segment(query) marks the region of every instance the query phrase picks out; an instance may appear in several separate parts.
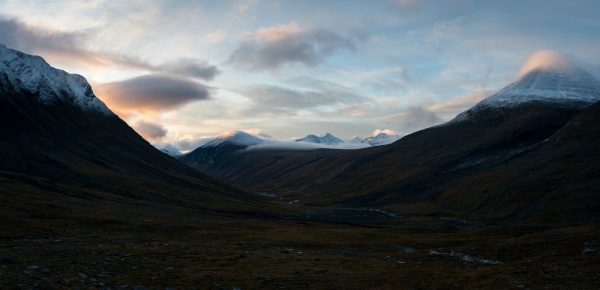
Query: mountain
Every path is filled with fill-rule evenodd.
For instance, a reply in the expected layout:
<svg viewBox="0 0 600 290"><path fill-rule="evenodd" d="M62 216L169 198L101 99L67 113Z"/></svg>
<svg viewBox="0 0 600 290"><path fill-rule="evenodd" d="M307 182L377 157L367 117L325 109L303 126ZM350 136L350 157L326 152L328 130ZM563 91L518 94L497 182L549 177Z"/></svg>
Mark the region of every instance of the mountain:
<svg viewBox="0 0 600 290"><path fill-rule="evenodd" d="M244 147L246 147L259 144L264 143L264 140L258 137L252 135L248 133L241 131L233 131L229 132L226 132L209 141L201 147L205 147L206 148L211 147L215 147L229 145Z"/></svg>
<svg viewBox="0 0 600 290"><path fill-rule="evenodd" d="M448 122L410 134L389 145L355 150L319 150L299 152L280 150L250 154L238 152L229 162L222 162L214 172L219 177L256 192L270 192L297 199L308 205L333 205L351 207L377 207L397 210L407 213L438 215L456 215L492 221L503 220L542 220L548 222L588 221L598 219L600 197L596 192L600 176L594 164L600 163L599 153L591 149L597 141L596 135L581 133L580 120L587 116L588 127L593 127L592 121L596 113L590 106L600 100L600 86L597 79L573 65L566 67L547 66L530 68L514 82ZM568 151L559 144L571 144ZM578 146L591 150L577 150Z"/></svg>
<svg viewBox="0 0 600 290"><path fill-rule="evenodd" d="M248 211L252 208L259 208L255 197L200 173L184 165L153 147L106 107L94 94L85 78L52 67L40 57L26 54L0 46L0 120L3 124L0 128L0 189L4 209L8 212L23 213L41 218L50 217L52 221L71 217L76 211L81 219L105 219L109 213L115 219L120 215L130 215L132 211L142 212L161 209L169 206L222 211ZM17 219L13 222L22 224L27 221ZM12 222L5 219L5 224Z"/></svg>
<svg viewBox="0 0 600 290"><path fill-rule="evenodd" d="M172 145L168 144L161 148L160 151L164 153L173 157L181 156L182 154L177 148Z"/></svg>
<svg viewBox="0 0 600 290"><path fill-rule="evenodd" d="M308 135L303 138L295 140L298 142L304 142L329 145L334 145L342 143L344 143L344 141L340 139L329 133L320 136L318 136L311 134Z"/></svg>
<svg viewBox="0 0 600 290"><path fill-rule="evenodd" d="M18 93L30 96L40 103L48 105L59 103L66 103L82 110L97 113L108 116L113 115L111 111L97 98L93 94L91 87L87 82L84 77L74 74L69 74L61 70L55 69L49 66L41 57L28 55L9 49L0 43L0 88L5 99L8 94Z"/></svg>
<svg viewBox="0 0 600 290"><path fill-rule="evenodd" d="M534 68L516 81L485 99L472 108L457 116L456 120L461 120L475 115L480 111L484 111L490 108L511 108L516 107L530 103L541 103L577 107L586 107L600 100L600 81L595 77L589 73L573 65L569 65L566 67L556 67Z"/></svg>
<svg viewBox="0 0 600 290"><path fill-rule="evenodd" d="M358 144L363 143L364 139L357 136L354 136L349 139L345 141L345 143L354 144Z"/></svg>
<svg viewBox="0 0 600 290"><path fill-rule="evenodd" d="M370 137L363 140L362 143L367 143L371 145L371 146L375 146L386 145L394 142L401 138L397 135L390 135L383 132L382 132L374 136Z"/></svg>

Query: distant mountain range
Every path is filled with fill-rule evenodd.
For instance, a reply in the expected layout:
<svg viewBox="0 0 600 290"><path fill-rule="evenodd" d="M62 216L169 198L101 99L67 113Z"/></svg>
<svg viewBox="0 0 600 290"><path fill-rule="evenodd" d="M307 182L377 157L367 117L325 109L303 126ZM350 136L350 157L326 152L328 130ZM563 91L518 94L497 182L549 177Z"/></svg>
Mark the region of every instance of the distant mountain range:
<svg viewBox="0 0 600 290"><path fill-rule="evenodd" d="M173 157L181 156L182 154L177 148L171 145L165 145L164 147L160 148L160 152L161 151L164 153Z"/></svg>
<svg viewBox="0 0 600 290"><path fill-rule="evenodd" d="M374 146L386 145L394 142L401 138L399 135L391 135L384 132L381 132L376 135L367 138L353 137L347 140L343 140L330 133L326 133L320 136L314 134L310 134L302 138L296 139L293 141L285 141L273 139L267 135L255 135L239 130L235 130L222 133L214 138L203 141L199 147L211 147L218 146L224 143L232 143L249 147L263 144L262 148L272 148L304 150L310 150L319 148L342 149L356 149ZM182 154L175 146L169 144L156 147L167 154L176 157Z"/></svg>
<svg viewBox="0 0 600 290"><path fill-rule="evenodd" d="M353 144L363 144L367 145L374 146L386 145L394 142L401 138L399 135L392 135L381 132L376 135L366 138L362 138L355 136L345 141L329 133L327 133L321 136L317 136L312 134L305 136L307 137L295 140L298 142L305 142L319 144L332 145L336 145L344 143Z"/></svg>
<svg viewBox="0 0 600 290"><path fill-rule="evenodd" d="M459 214L488 220L509 219L563 222L598 218L600 196L596 189L600 187L600 154L597 149L600 141L598 137L600 105L591 106L600 100L600 82L590 74L574 66L564 67L541 67L533 68L514 82L446 123L410 134L389 145L355 150L322 149L307 151L295 151L282 148L263 150L248 150L243 146L222 148L218 150L198 149L181 157L181 161L207 174L257 192L270 192L303 200L304 204L380 207L422 214ZM360 138L353 138L348 143L361 143ZM378 136L367 139L377 145ZM306 139L317 141L314 136Z"/></svg>
<svg viewBox="0 0 600 290"><path fill-rule="evenodd" d="M345 142L329 133L327 133L321 136L317 136L313 134L308 135L303 138L295 140L298 142L306 142L318 144L334 145L337 144L343 143Z"/></svg>

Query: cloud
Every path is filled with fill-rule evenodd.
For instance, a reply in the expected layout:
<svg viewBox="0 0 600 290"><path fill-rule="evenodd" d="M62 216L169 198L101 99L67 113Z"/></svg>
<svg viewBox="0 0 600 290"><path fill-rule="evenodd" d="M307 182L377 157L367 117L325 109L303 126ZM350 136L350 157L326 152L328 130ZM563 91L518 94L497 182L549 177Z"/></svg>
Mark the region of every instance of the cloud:
<svg viewBox="0 0 600 290"><path fill-rule="evenodd" d="M37 27L27 25L15 19L8 19L0 18L0 41L7 46L18 50L38 52L44 52L66 56L67 55L77 58L85 58L92 62L98 63L102 61L94 56L89 52L79 48L79 43L85 41L87 34L86 32L59 32Z"/></svg>
<svg viewBox="0 0 600 290"><path fill-rule="evenodd" d="M405 134L406 134L422 129L435 125L442 123L443 120L439 118L436 114L428 110L421 107L410 107L409 109L403 112L396 114L383 117L385 120L394 122L399 130ZM399 135L404 135L402 134L396 134Z"/></svg>
<svg viewBox="0 0 600 290"><path fill-rule="evenodd" d="M464 28L466 24L466 19L464 16L460 16L450 20L441 21L434 24L429 35L425 40L428 44L432 46L435 50L440 51L445 48L446 43L456 38L464 32Z"/></svg>
<svg viewBox="0 0 600 290"><path fill-rule="evenodd" d="M288 65L295 65L314 66L324 62L325 58L339 51L353 51L355 48L355 42L354 37L346 37L330 31L322 29L305 30L292 21L291 23L274 27L262 28L252 33L247 33L245 38L234 51L230 57L230 62L247 69L264 70L276 70Z"/></svg>
<svg viewBox="0 0 600 290"><path fill-rule="evenodd" d="M329 149L344 149L348 150L355 149L370 147L370 145L365 143L340 143L331 145L314 143L306 142L284 141L276 140L265 140L265 142L247 147L245 150L275 150L279 149L292 150L306 150Z"/></svg>
<svg viewBox="0 0 600 290"><path fill-rule="evenodd" d="M250 99L253 105L246 110L246 114L296 114L301 111L311 109L315 112L317 108L329 111L334 108L338 109L347 107L360 102L363 98L363 96L356 94L352 89L332 82L309 78L296 78L284 82L284 85L277 85L259 84L247 86L238 89L238 93Z"/></svg>
<svg viewBox="0 0 600 290"><path fill-rule="evenodd" d="M409 7L419 5L421 2L421 0L394 0L393 2L399 6L402 7Z"/></svg>
<svg viewBox="0 0 600 290"><path fill-rule="evenodd" d="M73 32L57 31L35 26L28 25L15 19L5 19L0 16L0 42L11 48L25 52L39 54L54 61L63 62L70 65L76 63L88 66L97 67L117 66L156 73L168 73L206 80L213 80L220 72L217 67L197 59L185 58L161 64L153 64L135 57L120 54L91 50L84 47L94 34L94 30L88 30Z"/></svg>
<svg viewBox="0 0 600 290"><path fill-rule="evenodd" d="M566 55L556 51L548 50L540 50L530 55L519 70L518 76L522 76L533 70L538 69L557 69L562 70L567 69L571 69L575 66L573 62L570 57Z"/></svg>
<svg viewBox="0 0 600 290"><path fill-rule="evenodd" d="M350 97L340 92L312 90L298 90L279 86L261 85L254 85L246 88L242 91L244 95L252 99L256 105L285 110L288 109L306 109L324 105L333 104L340 102Z"/></svg>
<svg viewBox="0 0 600 290"><path fill-rule="evenodd" d="M161 126L161 125L144 121L138 121L133 127L135 130L137 132L143 137L148 140L152 140L159 139L166 136L167 132L167 130Z"/></svg>
<svg viewBox="0 0 600 290"><path fill-rule="evenodd" d="M218 43L222 42L227 37L227 33L224 31L219 29L207 34L205 38L211 43L215 44Z"/></svg>
<svg viewBox="0 0 600 290"><path fill-rule="evenodd" d="M447 101L439 103L434 104L427 107L427 110L441 116L444 120L448 120L454 117L460 113L470 108L482 100L487 96L492 94L494 92L491 90L480 90L468 94L455 97Z"/></svg>
<svg viewBox="0 0 600 290"><path fill-rule="evenodd" d="M176 76L163 74L152 74L119 81L95 85L94 87L98 95L110 108L120 112L136 111L141 112L157 112L176 108L193 101L204 100L210 98L210 88L197 82L184 78Z"/></svg>
<svg viewBox="0 0 600 290"><path fill-rule="evenodd" d="M155 71L161 71L179 75L184 76L207 80L212 80L221 72L215 65L211 65L206 62L197 59L189 58L183 58L175 61L157 66L150 70Z"/></svg>
<svg viewBox="0 0 600 290"><path fill-rule="evenodd" d="M257 128L249 128L251 129L247 129L239 130L247 133L261 138L272 139L272 137L261 129Z"/></svg>
<svg viewBox="0 0 600 290"><path fill-rule="evenodd" d="M376 136L382 133L389 135L401 135L401 133L395 130L389 129L377 129L372 132L372 136Z"/></svg>

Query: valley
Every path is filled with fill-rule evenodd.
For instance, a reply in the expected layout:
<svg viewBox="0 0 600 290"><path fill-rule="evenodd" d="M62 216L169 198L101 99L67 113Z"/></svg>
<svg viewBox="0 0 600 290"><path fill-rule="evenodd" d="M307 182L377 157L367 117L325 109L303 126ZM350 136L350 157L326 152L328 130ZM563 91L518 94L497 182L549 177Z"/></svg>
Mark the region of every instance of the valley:
<svg viewBox="0 0 600 290"><path fill-rule="evenodd" d="M379 288L395 289L400 285L409 288L519 288L592 287L599 282L598 250L600 238L597 227L577 225L521 225L483 224L443 217L419 216L396 216L358 209L312 209L298 215L281 218L260 218L191 212L176 208L154 215L150 209L137 209L137 218L111 213L112 220L78 219L71 217L29 218L30 224L15 231L4 230L0 245L0 286L4 288L70 288L151 289L186 288L190 284L203 289L294 289L301 288L328 289L342 286L349 289ZM26 228L37 228L36 233L24 234ZM55 225L63 223L71 224L59 230Z"/></svg>
<svg viewBox="0 0 600 290"><path fill-rule="evenodd" d="M0 18L0 284L0 289L427 289L598 289L600 282L600 84L594 63L581 66L566 55L545 49L532 53L513 74L506 67L515 65L516 49L491 56L472 55L471 67L447 60L436 64L410 59L411 66L377 67L391 49L369 51L370 62L349 57L362 47L354 42L380 42L395 34L416 39L422 30L388 32L388 25L379 28L380 38L352 37L292 22L275 27L236 32L240 41L231 54L218 64L185 56L196 53L197 46L179 45L186 37L176 38L177 51L165 56L166 43L147 44L134 36L146 33L148 20L181 3L156 7L149 15L125 19L140 26L124 33L127 42L108 31L99 38L111 40L111 51L74 45L101 30L96 24L60 34L51 29ZM29 44L49 44L45 56L64 61L84 57L89 61L66 67L90 73L93 80L56 68L27 48ZM221 29L208 33L194 29L194 43L206 42L215 45L234 36ZM434 24L435 36L423 40L428 48L468 18ZM116 9L101 1L83 9L107 9L94 17L110 19L117 14L132 14L140 8ZM186 10L168 19L169 30L152 40L167 38L181 29L180 18L193 19L196 12ZM319 71L327 55L345 52L329 70ZM497 59L509 60L498 73L486 62ZM117 54L119 47L134 42L136 54ZM503 84L491 93L487 87L489 78ZM240 5L227 9L242 14L250 7ZM343 131L342 139L328 132L331 127ZM265 133L260 127L276 130L279 139ZM347 62L361 68L348 69L339 64ZM400 1L394 5L417 5L409 1ZM289 61L288 50L299 50ZM312 78L312 72L324 76L322 80ZM440 47L431 56L445 54Z"/></svg>

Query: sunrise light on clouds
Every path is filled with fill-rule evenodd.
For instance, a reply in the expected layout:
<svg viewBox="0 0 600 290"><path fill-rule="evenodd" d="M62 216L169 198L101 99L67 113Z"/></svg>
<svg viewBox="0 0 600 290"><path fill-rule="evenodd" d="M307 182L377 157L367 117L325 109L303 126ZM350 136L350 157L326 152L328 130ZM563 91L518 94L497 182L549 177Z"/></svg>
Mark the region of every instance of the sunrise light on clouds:
<svg viewBox="0 0 600 290"><path fill-rule="evenodd" d="M228 130L259 128L276 138L284 139L314 133L332 132L346 138L356 135L369 137L376 128L384 128L405 134L449 119L470 106L540 61L560 64L560 55L576 55L576 61L584 60L594 74L598 72L597 52L600 42L592 33L597 27L594 9L582 9L558 2L542 7L529 3L500 2L485 6L482 1L424 1L328 2L315 11L312 1L204 1L186 2L156 1L149 4L144 1L119 2L98 0L85 3L51 2L30 3L0 0L0 40L9 46L43 56L52 64L86 76L101 99L135 128L139 122L151 123L166 133L149 140L163 144L217 135ZM519 71L520 64L532 54L533 58ZM544 22L543 28L526 24Z"/></svg>

